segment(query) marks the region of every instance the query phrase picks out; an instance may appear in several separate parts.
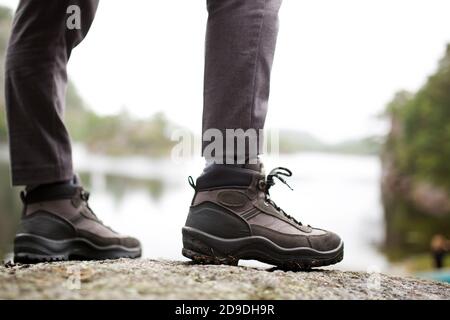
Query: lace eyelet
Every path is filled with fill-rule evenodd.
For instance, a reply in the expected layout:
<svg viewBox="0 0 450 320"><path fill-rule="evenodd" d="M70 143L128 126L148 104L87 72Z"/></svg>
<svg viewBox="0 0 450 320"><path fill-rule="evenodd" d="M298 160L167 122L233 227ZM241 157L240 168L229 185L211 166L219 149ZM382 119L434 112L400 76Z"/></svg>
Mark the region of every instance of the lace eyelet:
<svg viewBox="0 0 450 320"><path fill-rule="evenodd" d="M263 180L259 180L258 185L258 187L261 191L265 191L266 187L266 182Z"/></svg>

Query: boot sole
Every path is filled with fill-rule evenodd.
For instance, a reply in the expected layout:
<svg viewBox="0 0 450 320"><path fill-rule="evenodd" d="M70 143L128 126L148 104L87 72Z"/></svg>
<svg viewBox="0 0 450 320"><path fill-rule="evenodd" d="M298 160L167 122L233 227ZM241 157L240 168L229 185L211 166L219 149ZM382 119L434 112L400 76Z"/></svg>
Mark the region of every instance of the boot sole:
<svg viewBox="0 0 450 320"><path fill-rule="evenodd" d="M104 246L98 246L86 239L82 238L75 238L63 240L54 240L43 237L30 234L19 234L15 237L14 244L14 261L20 263L34 263L58 261L81 260L104 260L124 258L139 258L141 255L141 247L129 248L118 245Z"/></svg>
<svg viewBox="0 0 450 320"><path fill-rule="evenodd" d="M285 270L308 270L314 267L320 267L335 264L343 260L344 246L342 240L338 247L333 250L327 251L319 251L308 247L288 248L283 248L266 238L258 236L252 236L234 239L230 239L220 238L190 227L183 227L182 231L184 247L181 254L197 263L202 264L221 264L237 266L240 260L255 260L276 266Z"/></svg>

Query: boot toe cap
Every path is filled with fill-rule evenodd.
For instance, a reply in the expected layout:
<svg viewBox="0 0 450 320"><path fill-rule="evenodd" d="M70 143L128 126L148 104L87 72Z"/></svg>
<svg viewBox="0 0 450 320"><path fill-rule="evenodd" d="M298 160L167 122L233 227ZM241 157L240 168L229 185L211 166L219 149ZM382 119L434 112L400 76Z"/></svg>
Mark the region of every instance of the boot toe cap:
<svg viewBox="0 0 450 320"><path fill-rule="evenodd" d="M326 231L324 229L325 233L325 234L318 236L311 236L309 239L312 248L319 251L331 251L336 249L340 247L342 242L341 238L336 234L332 232Z"/></svg>
<svg viewBox="0 0 450 320"><path fill-rule="evenodd" d="M121 245L125 247L134 249L136 248L140 248L141 246L141 244L139 240L133 237L129 237L128 236L121 238Z"/></svg>

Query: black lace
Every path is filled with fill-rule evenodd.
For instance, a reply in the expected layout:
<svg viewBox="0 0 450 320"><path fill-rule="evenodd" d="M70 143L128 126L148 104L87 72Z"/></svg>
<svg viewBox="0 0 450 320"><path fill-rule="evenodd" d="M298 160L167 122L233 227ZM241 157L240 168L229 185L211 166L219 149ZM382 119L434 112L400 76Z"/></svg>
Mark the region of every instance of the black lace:
<svg viewBox="0 0 450 320"><path fill-rule="evenodd" d="M89 202L90 196L90 192L87 191L83 189L81 189L80 192L80 197L81 199L85 204L87 208L96 218L101 224L103 222L99 220L97 216L94 212L89 205L88 200Z"/></svg>
<svg viewBox="0 0 450 320"><path fill-rule="evenodd" d="M82 201L84 201L85 204L87 208L96 219L99 223L114 233L116 233L111 227L104 224L103 221L98 218L98 217L89 205L88 200L89 202L90 196L90 192L87 191L83 189L81 189L80 192L80 197Z"/></svg>
<svg viewBox="0 0 450 320"><path fill-rule="evenodd" d="M271 170L267 177L266 181L262 181L262 188L265 194L265 201L274 207L277 211L281 213L288 219L292 221L301 226L304 225L303 224L288 214L282 209L278 206L276 204L270 197L269 189L276 184L274 178L278 179L281 182L286 185L289 189L293 190L292 188L286 181L283 177L291 177L292 173L288 168L278 167L272 170Z"/></svg>
<svg viewBox="0 0 450 320"><path fill-rule="evenodd" d="M83 189L81 189L80 192L80 196L81 200L85 203L86 207L90 212L97 220L98 222L106 227L112 231L114 231L108 226L104 225L103 221L98 218L98 217L89 205L88 200L89 202L90 196L90 192L87 191Z"/></svg>

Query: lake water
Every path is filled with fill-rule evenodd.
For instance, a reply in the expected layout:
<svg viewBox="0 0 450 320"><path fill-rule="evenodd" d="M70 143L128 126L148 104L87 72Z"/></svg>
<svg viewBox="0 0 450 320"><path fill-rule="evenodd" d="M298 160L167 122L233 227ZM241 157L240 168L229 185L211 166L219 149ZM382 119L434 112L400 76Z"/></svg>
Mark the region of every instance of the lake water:
<svg viewBox="0 0 450 320"><path fill-rule="evenodd" d="M266 170L279 166L290 168L294 175L288 181L295 191L290 191L287 187L280 183L271 189L272 198L287 212L305 223L334 231L343 237L345 244L345 259L336 267L344 270L386 271L388 264L383 255L377 250L377 246L383 239L383 216L380 200L379 180L380 176L380 164L377 157L310 153L276 157L264 157ZM145 257L185 260L181 253L181 229L184 224L193 192L187 181L188 175L196 176L201 173L204 161L200 158L194 158L181 164L166 160L154 160L138 157L112 158L88 154L81 148L75 148L74 159L77 170L82 173L82 179L91 192L91 206L104 222L119 231L139 238L143 243ZM263 265L250 260L241 264L248 265ZM1 178L2 184L9 183L4 173ZM0 215L8 208L0 208Z"/></svg>

